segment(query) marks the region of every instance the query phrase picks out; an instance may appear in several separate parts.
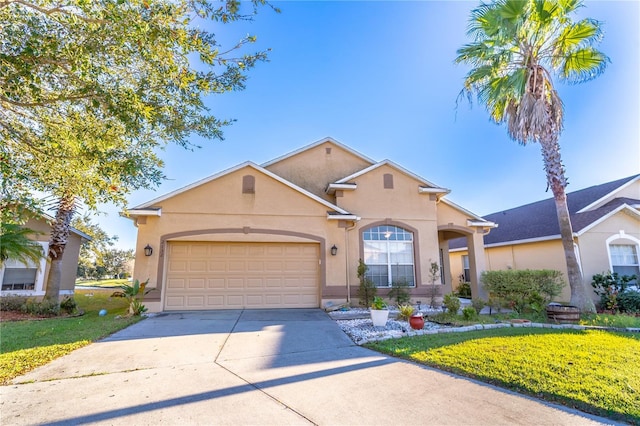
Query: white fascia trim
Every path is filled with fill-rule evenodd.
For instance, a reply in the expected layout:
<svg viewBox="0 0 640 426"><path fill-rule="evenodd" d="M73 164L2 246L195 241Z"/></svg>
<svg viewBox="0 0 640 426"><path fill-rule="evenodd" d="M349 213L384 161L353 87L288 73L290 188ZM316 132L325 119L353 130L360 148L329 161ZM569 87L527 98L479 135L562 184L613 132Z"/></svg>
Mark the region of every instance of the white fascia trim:
<svg viewBox="0 0 640 426"><path fill-rule="evenodd" d="M591 223L579 231L574 235L580 236L599 224L608 219L619 212L623 210L627 213L635 217L640 221L640 212L626 204L622 204L617 208Z"/></svg>
<svg viewBox="0 0 640 426"><path fill-rule="evenodd" d="M475 214L468 210L467 210L453 202L443 197L440 201L461 212L467 215L472 217L478 221L482 221L486 222L487 221L480 216Z"/></svg>
<svg viewBox="0 0 640 426"><path fill-rule="evenodd" d="M266 175L320 203L331 209L343 214L349 214L348 212L333 204L288 181L264 168L252 162L248 161L216 174L171 192L134 208L130 210L142 210L153 205L194 188L246 167L250 167L261 173Z"/></svg>
<svg viewBox="0 0 640 426"><path fill-rule="evenodd" d="M489 244L485 244L485 248L499 247L513 245L541 242L559 239L562 237L558 234L554 235L520 240L511 241ZM574 232L574 237L577 236Z"/></svg>
<svg viewBox="0 0 640 426"><path fill-rule="evenodd" d="M434 184L418 175L406 169L390 160L386 159L382 161L372 165L353 174L337 181L336 183L346 183L349 181L385 165L389 165L391 167L396 169L402 173L413 178L428 187L440 188L439 186Z"/></svg>
<svg viewBox="0 0 640 426"><path fill-rule="evenodd" d="M75 228L70 226L70 231L78 235L82 238L88 241L92 241L93 239L92 237L85 233ZM46 220L44 221L54 222L56 218L45 213L41 213L40 215Z"/></svg>
<svg viewBox="0 0 640 426"><path fill-rule="evenodd" d="M443 188L436 188L424 187L420 186L417 191L421 194L441 194L445 195L451 192L451 190Z"/></svg>
<svg viewBox="0 0 640 426"><path fill-rule="evenodd" d="M468 247L463 247L454 249L450 249L449 252L450 253L466 251L468 251Z"/></svg>
<svg viewBox="0 0 640 426"><path fill-rule="evenodd" d="M159 209L134 209L128 210L123 214L126 216L161 216L161 208L157 208Z"/></svg>
<svg viewBox="0 0 640 426"><path fill-rule="evenodd" d="M281 161L322 144L328 142L330 142L336 145L354 155L374 165L375 161L369 158L347 146L334 139L330 137L326 137L296 150L262 164L261 163L261 167L267 167L271 165Z"/></svg>
<svg viewBox="0 0 640 426"><path fill-rule="evenodd" d="M351 191L358 189L356 184L340 184L333 183L329 184L325 192L328 194L334 194L336 190Z"/></svg>
<svg viewBox="0 0 640 426"><path fill-rule="evenodd" d="M631 185L640 179L640 175L639 175L624 184L604 196L581 209L576 213L582 213L590 210L607 199L612 197L615 193Z"/></svg>
<svg viewBox="0 0 640 426"><path fill-rule="evenodd" d="M474 227L482 227L497 228L498 226L496 223L488 221L477 221L467 220L467 226Z"/></svg>
<svg viewBox="0 0 640 426"><path fill-rule="evenodd" d="M360 221L361 219L362 218L355 215L346 214L338 215L327 214L327 219L330 220L347 220Z"/></svg>

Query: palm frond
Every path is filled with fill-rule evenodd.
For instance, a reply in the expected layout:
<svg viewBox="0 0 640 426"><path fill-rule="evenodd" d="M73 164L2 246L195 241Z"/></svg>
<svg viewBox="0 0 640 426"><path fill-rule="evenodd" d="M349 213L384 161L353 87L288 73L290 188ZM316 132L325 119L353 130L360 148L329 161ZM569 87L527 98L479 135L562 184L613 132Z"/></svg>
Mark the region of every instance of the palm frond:
<svg viewBox="0 0 640 426"><path fill-rule="evenodd" d="M37 231L14 224L2 223L0 237L0 265L9 259L18 261L26 266L33 264L39 265L40 261L43 256L42 246L28 237L30 235L38 234Z"/></svg>
<svg viewBox="0 0 640 426"><path fill-rule="evenodd" d="M607 65L610 61L608 57L601 52L591 47L587 47L575 51L569 54L564 58L563 65L560 71L560 77L569 83L576 84L591 80L602 74L605 70Z"/></svg>

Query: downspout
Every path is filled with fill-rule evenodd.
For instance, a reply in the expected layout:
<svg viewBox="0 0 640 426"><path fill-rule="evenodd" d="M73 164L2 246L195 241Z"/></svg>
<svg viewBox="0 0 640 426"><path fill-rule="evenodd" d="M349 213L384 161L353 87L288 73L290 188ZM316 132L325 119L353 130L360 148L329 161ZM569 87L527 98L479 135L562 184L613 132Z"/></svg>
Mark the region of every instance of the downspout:
<svg viewBox="0 0 640 426"><path fill-rule="evenodd" d="M347 303L349 306L351 302L350 291L349 256L349 243L348 232L356 227L357 223L357 220L353 221L353 225L345 228L345 272L346 276L347 298Z"/></svg>

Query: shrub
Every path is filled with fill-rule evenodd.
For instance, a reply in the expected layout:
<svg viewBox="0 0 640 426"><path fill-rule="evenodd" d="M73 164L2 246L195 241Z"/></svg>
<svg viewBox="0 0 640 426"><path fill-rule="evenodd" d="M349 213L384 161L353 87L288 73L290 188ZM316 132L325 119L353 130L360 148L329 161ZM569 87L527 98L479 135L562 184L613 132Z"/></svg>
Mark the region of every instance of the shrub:
<svg viewBox="0 0 640 426"><path fill-rule="evenodd" d="M374 284L373 281L366 277L366 273L369 267L364 263L362 259L359 259L359 265L358 263L357 273L360 283L357 293L359 300L359 304L366 307L370 306L373 300L377 293L377 288Z"/></svg>
<svg viewBox="0 0 640 426"><path fill-rule="evenodd" d="M400 280L392 282L392 287L388 294L388 296L391 300L395 300L398 306L402 304L405 304L409 302L411 297L408 289L409 285L406 280Z"/></svg>
<svg viewBox="0 0 640 426"><path fill-rule="evenodd" d="M594 289L594 292L600 297L599 308L613 311L622 310L619 306L618 297L620 293L624 293L629 283L637 277L634 275L628 276L626 275L620 276L617 272L609 272L593 275L591 284Z"/></svg>
<svg viewBox="0 0 640 426"><path fill-rule="evenodd" d="M468 306L464 308L463 307L462 312L463 318L466 320L472 320L477 319L478 315L478 313L475 308L471 306Z"/></svg>
<svg viewBox="0 0 640 426"><path fill-rule="evenodd" d="M60 309L69 314L71 314L75 312L77 308L77 304L74 298L72 297L65 297L61 303L60 304Z"/></svg>
<svg viewBox="0 0 640 426"><path fill-rule="evenodd" d="M125 297L129 303L128 315L133 316L138 316L147 311L147 308L142 304L142 300L147 293L152 290L145 290L148 280L142 283L141 283L136 279L132 285L124 285L120 286Z"/></svg>
<svg viewBox="0 0 640 426"><path fill-rule="evenodd" d="M471 284L468 282L460 282L456 290L456 292L457 296L465 298L470 298L471 296Z"/></svg>
<svg viewBox="0 0 640 426"><path fill-rule="evenodd" d="M617 300L618 306L621 312L627 313L634 314L640 313L640 292L631 290L627 290L622 293L618 295Z"/></svg>
<svg viewBox="0 0 640 426"><path fill-rule="evenodd" d="M375 310L382 310L387 309L387 305L383 298L378 296L375 296L371 304L371 308Z"/></svg>
<svg viewBox="0 0 640 426"><path fill-rule="evenodd" d="M59 315L60 309L60 304L56 301L42 300L44 301L38 302L28 301L21 307L21 311L32 315L45 316L55 316Z"/></svg>
<svg viewBox="0 0 640 426"><path fill-rule="evenodd" d="M443 303L443 305L447 308L447 312L452 313L450 314L456 315L460 307L460 301L455 295L451 293L444 296Z"/></svg>
<svg viewBox="0 0 640 426"><path fill-rule="evenodd" d="M483 271L481 280L485 288L492 296L504 300L517 314L529 311L540 312L555 296L559 295L564 285L561 272L553 270L506 270L502 271Z"/></svg>
<svg viewBox="0 0 640 426"><path fill-rule="evenodd" d="M27 303L27 298L22 296L8 296L4 297L0 297L0 311L21 311L23 306Z"/></svg>
<svg viewBox="0 0 640 426"><path fill-rule="evenodd" d="M471 301L471 305L478 315L480 313L486 304L485 301L479 298L473 298Z"/></svg>
<svg viewBox="0 0 640 426"><path fill-rule="evenodd" d="M398 308L399 310L398 319L403 320L407 320L410 318L414 311L414 307L408 304L404 305L399 305Z"/></svg>

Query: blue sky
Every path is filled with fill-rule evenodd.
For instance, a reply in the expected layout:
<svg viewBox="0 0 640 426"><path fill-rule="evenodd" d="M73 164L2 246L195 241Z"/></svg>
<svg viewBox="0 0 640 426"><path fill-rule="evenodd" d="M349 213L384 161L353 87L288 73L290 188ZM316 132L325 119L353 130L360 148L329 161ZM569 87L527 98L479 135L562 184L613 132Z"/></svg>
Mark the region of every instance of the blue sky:
<svg viewBox="0 0 640 426"><path fill-rule="evenodd" d="M225 130L225 141L194 141L204 147L194 152L170 145L162 154L168 179L155 191L136 191L128 198L132 207L248 160L261 164L329 135L374 160L389 159L436 184L451 189L448 199L478 214L482 215L550 197L546 185L539 145L521 146L507 138L506 128L493 124L482 106L464 101L456 109L456 102L467 68L453 63L458 48L468 41L466 28L470 11L480 2L446 1L347 1L325 2L292 1L272 3L283 11L279 15L264 7L252 22L242 22L211 28L220 39L231 42L248 33L258 35L257 49L272 48L269 62L258 64L249 74L246 90L210 97L207 102L215 116L238 120ZM559 83L557 88L565 106L565 129L560 140L571 191L640 173L640 1L587 1L579 15L603 21L605 37L599 48L612 59L604 75L588 83L570 86ZM137 231L130 220L118 217L118 208L102 205L103 214L94 218L109 235L118 235L120 248L134 248Z"/></svg>

